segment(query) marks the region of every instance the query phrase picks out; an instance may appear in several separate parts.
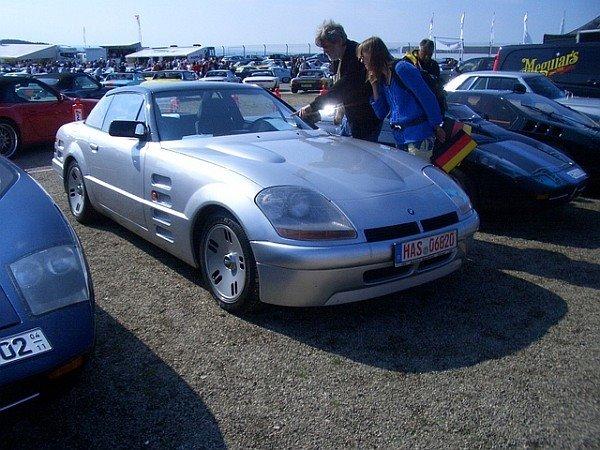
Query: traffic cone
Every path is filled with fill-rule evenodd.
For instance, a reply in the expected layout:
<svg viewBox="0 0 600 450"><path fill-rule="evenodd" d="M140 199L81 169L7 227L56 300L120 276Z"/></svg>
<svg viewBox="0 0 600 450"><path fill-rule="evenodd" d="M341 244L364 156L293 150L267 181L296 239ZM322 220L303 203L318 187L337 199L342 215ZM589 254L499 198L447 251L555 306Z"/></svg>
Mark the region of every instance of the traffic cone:
<svg viewBox="0 0 600 450"><path fill-rule="evenodd" d="M280 90L278 86L277 86L273 89L273 93L276 97L281 98L281 94Z"/></svg>

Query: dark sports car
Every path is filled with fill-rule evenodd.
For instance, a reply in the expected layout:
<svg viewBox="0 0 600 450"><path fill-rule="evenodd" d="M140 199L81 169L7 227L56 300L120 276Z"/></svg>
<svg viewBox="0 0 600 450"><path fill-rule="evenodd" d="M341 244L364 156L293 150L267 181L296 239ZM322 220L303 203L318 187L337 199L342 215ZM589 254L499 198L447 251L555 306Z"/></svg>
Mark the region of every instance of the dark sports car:
<svg viewBox="0 0 600 450"><path fill-rule="evenodd" d="M447 93L448 100L468 106L488 120L504 128L548 144L563 151L586 171L590 177L590 185L596 190L600 183L600 126L587 116L547 98L533 93L523 93L507 91L487 91L459 91Z"/></svg>
<svg viewBox="0 0 600 450"><path fill-rule="evenodd" d="M62 93L70 97L89 99L99 99L103 97L105 93L112 88L106 87L87 74L83 73L51 73L49 74L36 75L35 78L53 87Z"/></svg>
<svg viewBox="0 0 600 450"><path fill-rule="evenodd" d="M51 198L31 177L4 158L0 157L0 215L2 219L0 255L0 412L6 409L37 397L47 388L82 366L92 351L94 340L94 296L90 274L81 246L74 231ZM27 207L23 207L25 198Z"/></svg>
<svg viewBox="0 0 600 450"><path fill-rule="evenodd" d="M541 142L504 129L482 118L466 106L449 102L446 117L467 123L472 129L472 136L477 143L477 148L473 151L450 173L462 186L478 209L556 204L568 202L583 190L588 178L585 172L565 154ZM387 119L378 138L380 143L395 146L395 142ZM325 128L332 131L332 126L325 121Z"/></svg>
<svg viewBox="0 0 600 450"><path fill-rule="evenodd" d="M293 94L299 91L317 91L321 90L323 86L329 87L332 85L332 81L323 70L315 69L308 70L303 70L298 73L298 76L291 80L291 90Z"/></svg>

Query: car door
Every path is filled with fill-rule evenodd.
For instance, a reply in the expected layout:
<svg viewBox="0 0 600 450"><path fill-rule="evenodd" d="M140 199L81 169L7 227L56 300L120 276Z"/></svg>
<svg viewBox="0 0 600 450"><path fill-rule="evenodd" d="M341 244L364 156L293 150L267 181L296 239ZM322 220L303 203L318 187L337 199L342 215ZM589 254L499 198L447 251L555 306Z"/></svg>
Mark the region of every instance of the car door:
<svg viewBox="0 0 600 450"><path fill-rule="evenodd" d="M141 93L126 92L113 95L104 118L101 129L91 128L89 132L89 141L86 158L94 186L96 200L103 206L122 218L145 229L145 222L143 210L143 182L142 177L144 157L148 142L135 138L127 138L110 136L108 132L111 123L115 120L141 121L146 122L144 97Z"/></svg>

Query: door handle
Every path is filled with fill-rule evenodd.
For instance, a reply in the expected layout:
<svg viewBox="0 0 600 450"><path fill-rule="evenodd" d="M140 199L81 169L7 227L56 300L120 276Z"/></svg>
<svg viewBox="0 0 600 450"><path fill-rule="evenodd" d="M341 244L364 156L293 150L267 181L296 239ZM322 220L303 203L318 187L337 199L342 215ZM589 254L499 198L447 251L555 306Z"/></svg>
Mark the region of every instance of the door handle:
<svg viewBox="0 0 600 450"><path fill-rule="evenodd" d="M97 144L90 143L90 148L93 152L97 152L99 148Z"/></svg>

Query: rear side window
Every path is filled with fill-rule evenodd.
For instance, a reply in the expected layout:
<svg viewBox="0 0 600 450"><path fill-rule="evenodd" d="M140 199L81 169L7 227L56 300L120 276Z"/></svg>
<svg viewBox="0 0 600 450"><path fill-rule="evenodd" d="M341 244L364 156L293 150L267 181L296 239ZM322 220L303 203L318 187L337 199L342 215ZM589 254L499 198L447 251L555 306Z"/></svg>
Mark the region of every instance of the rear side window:
<svg viewBox="0 0 600 450"><path fill-rule="evenodd" d="M76 76L74 82L75 86L80 89L97 89L98 85L90 78L86 76Z"/></svg>
<svg viewBox="0 0 600 450"><path fill-rule="evenodd" d="M90 126L98 129L102 129L102 124L108 108L114 96L104 96L95 106L90 113L85 121L86 124Z"/></svg>
<svg viewBox="0 0 600 450"><path fill-rule="evenodd" d="M129 93L124 93L111 96L114 97L109 107L103 122L102 130L108 132L111 123L116 120L122 120L135 121L141 109L144 99L142 95Z"/></svg>
<svg viewBox="0 0 600 450"><path fill-rule="evenodd" d="M514 78L504 77L489 77L487 89L494 90L513 90L515 84L518 83L518 80Z"/></svg>

